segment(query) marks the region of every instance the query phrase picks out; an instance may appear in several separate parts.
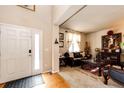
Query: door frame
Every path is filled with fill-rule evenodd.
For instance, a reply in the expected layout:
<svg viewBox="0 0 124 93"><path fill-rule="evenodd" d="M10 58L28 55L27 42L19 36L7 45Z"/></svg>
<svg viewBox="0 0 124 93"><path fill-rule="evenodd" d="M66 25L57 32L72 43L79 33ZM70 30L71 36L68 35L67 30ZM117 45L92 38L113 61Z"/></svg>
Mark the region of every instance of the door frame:
<svg viewBox="0 0 124 93"><path fill-rule="evenodd" d="M40 74L43 72L43 31L33 28L22 26L10 24L2 23L0 23L0 41L0 45L2 44L1 42L4 42L2 41L1 28L3 26L8 26L18 28L22 28L29 29L31 32L31 49L32 51L31 56L32 54L31 61L31 75L28 76L30 76L38 74ZM34 50L35 48L33 44L34 44L34 37L35 33L39 33L39 40L40 38L39 43L39 52L40 62L39 60L40 64L40 69L41 67L40 72L40 73L38 71L38 73L34 71L33 70L34 56ZM2 62L3 64L2 59L0 55L0 83L4 83L8 81L9 80L5 80L7 79L3 76L6 76L4 75L5 71L4 73L3 69L5 67L1 67L3 66ZM0 54L3 54L1 52L2 48L1 45L0 47Z"/></svg>

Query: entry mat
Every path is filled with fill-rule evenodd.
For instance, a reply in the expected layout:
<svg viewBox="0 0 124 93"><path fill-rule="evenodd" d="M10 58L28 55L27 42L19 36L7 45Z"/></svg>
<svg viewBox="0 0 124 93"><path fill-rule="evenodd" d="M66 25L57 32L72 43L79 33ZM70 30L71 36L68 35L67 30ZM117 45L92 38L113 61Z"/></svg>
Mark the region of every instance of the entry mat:
<svg viewBox="0 0 124 93"><path fill-rule="evenodd" d="M32 88L36 86L44 84L44 83L43 79L41 75L35 75L37 76L32 76L24 78L17 80L12 81L5 84L4 88Z"/></svg>

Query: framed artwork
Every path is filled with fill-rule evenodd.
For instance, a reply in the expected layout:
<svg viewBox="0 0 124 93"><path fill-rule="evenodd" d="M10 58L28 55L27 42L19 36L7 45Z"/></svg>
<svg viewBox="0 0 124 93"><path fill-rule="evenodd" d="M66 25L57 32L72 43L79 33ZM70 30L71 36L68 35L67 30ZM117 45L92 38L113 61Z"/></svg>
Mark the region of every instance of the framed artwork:
<svg viewBox="0 0 124 93"><path fill-rule="evenodd" d="M59 41L59 47L62 48L64 47L64 41Z"/></svg>
<svg viewBox="0 0 124 93"><path fill-rule="evenodd" d="M106 50L111 49L116 49L120 47L121 39L121 35L122 37L121 33L115 33L117 34L109 35L102 36L102 49L108 49Z"/></svg>
<svg viewBox="0 0 124 93"><path fill-rule="evenodd" d="M59 41L64 40L64 33L59 33Z"/></svg>
<svg viewBox="0 0 124 93"><path fill-rule="evenodd" d="M31 11L35 11L35 5L17 5L20 7L27 9Z"/></svg>

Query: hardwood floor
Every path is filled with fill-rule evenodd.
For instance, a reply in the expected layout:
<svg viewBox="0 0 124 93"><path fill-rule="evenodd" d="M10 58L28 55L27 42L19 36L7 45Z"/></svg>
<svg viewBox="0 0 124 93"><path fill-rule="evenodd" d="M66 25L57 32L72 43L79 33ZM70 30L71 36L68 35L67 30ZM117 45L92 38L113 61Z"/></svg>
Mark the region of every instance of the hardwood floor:
<svg viewBox="0 0 124 93"><path fill-rule="evenodd" d="M3 88L5 84L0 84L0 88Z"/></svg>
<svg viewBox="0 0 124 93"><path fill-rule="evenodd" d="M114 81L110 78L108 82L108 85L105 85L104 82L104 78L102 76L100 77L97 75L92 74L92 73L85 70L83 70L79 67L71 67L73 68L69 67L61 67L60 70L59 75L61 75L63 77L65 81L67 81L71 88L123 88L124 86Z"/></svg>
<svg viewBox="0 0 124 93"><path fill-rule="evenodd" d="M58 74L57 73L53 74L47 73L46 74L42 74L43 78L47 88L69 88L70 87L68 83Z"/></svg>
<svg viewBox="0 0 124 93"><path fill-rule="evenodd" d="M103 82L102 77L99 77L95 75L85 71L77 67L74 68L68 67L65 68L61 68L61 72L53 74L48 73L42 74L43 82L45 82L41 85L36 86L36 88L71 88L69 87L74 88L121 88L124 87L115 82L110 79L108 83L108 85L105 85ZM0 84L0 88L4 87L5 84Z"/></svg>
<svg viewBox="0 0 124 93"><path fill-rule="evenodd" d="M69 85L59 74L55 73L56 74L44 73L46 74L42 74L43 79L45 83L45 87L48 88L69 88L70 86ZM0 84L0 88L3 88L5 84Z"/></svg>
<svg viewBox="0 0 124 93"><path fill-rule="evenodd" d="M45 87L48 88L69 88L70 86L69 85L59 74L55 73L56 74L44 73L46 74L42 74L43 79L45 83ZM3 88L5 84L0 84L0 88Z"/></svg>

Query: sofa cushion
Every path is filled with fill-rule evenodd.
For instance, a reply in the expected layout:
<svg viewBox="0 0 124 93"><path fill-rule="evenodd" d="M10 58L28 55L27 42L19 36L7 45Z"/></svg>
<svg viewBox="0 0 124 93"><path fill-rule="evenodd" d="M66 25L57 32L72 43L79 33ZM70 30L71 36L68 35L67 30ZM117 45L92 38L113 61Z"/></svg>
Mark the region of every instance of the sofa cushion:
<svg viewBox="0 0 124 93"><path fill-rule="evenodd" d="M74 52L74 58L79 58L83 56L79 53L81 52Z"/></svg>
<svg viewBox="0 0 124 93"><path fill-rule="evenodd" d="M64 57L67 57L65 58L70 57L69 53L67 52L66 52L64 53Z"/></svg>
<svg viewBox="0 0 124 93"><path fill-rule="evenodd" d="M124 84L124 71L113 68L110 69L110 74L111 78L123 84Z"/></svg>

